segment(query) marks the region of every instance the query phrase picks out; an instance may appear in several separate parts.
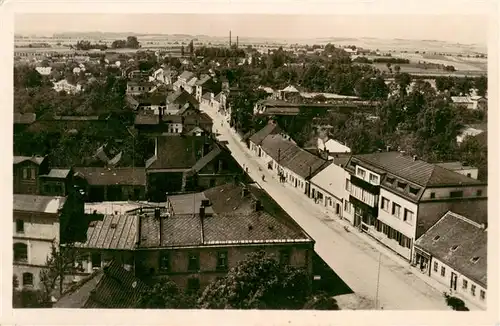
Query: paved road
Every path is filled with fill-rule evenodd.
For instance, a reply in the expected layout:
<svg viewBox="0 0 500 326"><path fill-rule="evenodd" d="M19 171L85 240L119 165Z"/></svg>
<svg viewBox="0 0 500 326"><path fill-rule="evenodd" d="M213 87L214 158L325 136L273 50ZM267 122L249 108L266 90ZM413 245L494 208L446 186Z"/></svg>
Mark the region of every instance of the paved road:
<svg viewBox="0 0 500 326"><path fill-rule="evenodd" d="M201 109L211 116L214 121L214 131L219 134L218 139L227 141L233 156L242 166L248 167L250 176L267 192L271 195L274 199L316 242L315 250L319 255L347 284L355 293L373 302L373 306L385 310L449 310L445 303L442 293L434 288L412 273L406 265L390 258L353 233L358 231L353 230L349 232L345 231L341 223L326 217L320 206L315 204L294 188L279 183L274 173L270 173L265 167L265 163L259 158L252 154L236 133L225 123L221 127L222 117L211 108L203 107ZM265 174L265 182L260 178Z"/></svg>

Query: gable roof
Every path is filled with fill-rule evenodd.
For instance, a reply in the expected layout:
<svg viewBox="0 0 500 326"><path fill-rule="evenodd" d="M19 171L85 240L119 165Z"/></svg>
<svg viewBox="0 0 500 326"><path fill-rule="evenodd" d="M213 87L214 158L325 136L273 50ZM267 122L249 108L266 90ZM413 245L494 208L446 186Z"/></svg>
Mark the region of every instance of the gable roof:
<svg viewBox="0 0 500 326"><path fill-rule="evenodd" d="M215 146L208 154L204 156L196 162L196 164L192 167L192 171L196 173L200 171L202 169L209 163L213 161L222 151L218 146Z"/></svg>
<svg viewBox="0 0 500 326"><path fill-rule="evenodd" d="M192 105L197 108L199 105L199 103L194 96L193 96L184 90L180 90L175 92L168 95L167 98L167 103L170 104L178 104L183 105L188 103Z"/></svg>
<svg viewBox="0 0 500 326"><path fill-rule="evenodd" d="M257 145L261 145L262 141L268 136L272 134L277 134L282 132L282 129L279 127L280 126L272 121L269 121L267 125L260 130L253 134L249 139L252 142Z"/></svg>
<svg viewBox="0 0 500 326"><path fill-rule="evenodd" d="M177 135L173 136L165 136L157 137L157 155L150 158L146 163L146 169L189 169L201 158L201 154L205 141L205 137L191 136L180 136Z"/></svg>
<svg viewBox="0 0 500 326"><path fill-rule="evenodd" d="M272 158L277 161L279 160L279 164L305 179L313 176L330 163L329 162L299 147L291 141L284 138L280 135L269 135L262 141L261 148Z"/></svg>
<svg viewBox="0 0 500 326"><path fill-rule="evenodd" d="M13 163L14 165L22 163L28 161L32 162L38 165L41 165L45 159L45 157L37 156L30 156L32 157L24 156L14 156L13 161Z"/></svg>
<svg viewBox="0 0 500 326"><path fill-rule="evenodd" d="M129 214L125 214L121 215L106 215L100 220L91 222L87 230L86 242L76 244L78 247L87 248L123 250L129 250L134 249L137 238L137 217Z"/></svg>
<svg viewBox="0 0 500 326"><path fill-rule="evenodd" d="M483 286L487 287L487 232L484 227L470 220L463 216L449 211L415 242L415 246L422 249L447 265ZM471 259L478 256L478 260L475 264ZM458 246L455 250L451 250L453 246Z"/></svg>
<svg viewBox="0 0 500 326"><path fill-rule="evenodd" d="M13 211L38 212L47 213L51 214L55 214L59 212L63 207L66 201L67 197L53 196L27 195L28 194L14 194L13 207Z"/></svg>
<svg viewBox="0 0 500 326"><path fill-rule="evenodd" d="M470 178L458 173L446 169L440 166L433 164L404 155L399 152L381 152L377 153L354 155L350 161L360 162L364 163L414 183L423 187L448 186L469 184L474 185L482 184L480 181Z"/></svg>
<svg viewBox="0 0 500 326"><path fill-rule="evenodd" d="M133 272L127 270L114 260L107 264L107 265L93 273L73 286L67 291L63 295L54 305L55 308L113 308L118 309L131 308L135 308L136 304L135 300L139 294L147 289L147 285L139 279L134 276Z"/></svg>
<svg viewBox="0 0 500 326"><path fill-rule="evenodd" d="M73 167L74 172L79 174L91 185L99 186L108 185L138 185L142 186L146 185L146 179L145 168L141 167L117 167L113 168L95 167Z"/></svg>

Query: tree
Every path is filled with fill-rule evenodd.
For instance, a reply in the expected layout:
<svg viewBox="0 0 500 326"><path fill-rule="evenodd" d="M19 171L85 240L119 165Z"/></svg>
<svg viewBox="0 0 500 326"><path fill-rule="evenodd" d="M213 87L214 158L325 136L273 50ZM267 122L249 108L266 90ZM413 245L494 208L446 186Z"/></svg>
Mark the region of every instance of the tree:
<svg viewBox="0 0 500 326"><path fill-rule="evenodd" d="M386 65L390 73L392 73L392 70L391 66L392 66L391 62L387 62Z"/></svg>
<svg viewBox="0 0 500 326"><path fill-rule="evenodd" d="M188 50L190 54L190 56L193 56L194 54L194 44L193 40L191 40L188 46Z"/></svg>
<svg viewBox="0 0 500 326"><path fill-rule="evenodd" d="M154 285L147 288L144 292L140 293L136 308L143 309L184 309L195 308L195 302L191 296L181 292L175 283L168 278L163 278L158 281L155 281Z"/></svg>
<svg viewBox="0 0 500 326"><path fill-rule="evenodd" d="M184 57L185 53L184 45L182 45L181 48L181 56Z"/></svg>
<svg viewBox="0 0 500 326"><path fill-rule="evenodd" d="M313 295L310 296L308 301L305 304L303 308L305 310L340 310L336 300L331 296L323 292L320 292L319 294Z"/></svg>
<svg viewBox="0 0 500 326"><path fill-rule="evenodd" d="M273 257L267 255L262 251L248 254L246 259L229 271L227 275L213 282L205 289L198 301L200 308L217 309L301 309L307 301L310 290L310 279L304 270L281 264Z"/></svg>
<svg viewBox="0 0 500 326"><path fill-rule="evenodd" d="M396 65L395 67L394 65L394 69L397 75L398 74L399 74L401 70L401 69L400 65Z"/></svg>
<svg viewBox="0 0 500 326"><path fill-rule="evenodd" d="M74 247L70 244L68 244L62 247L58 248L55 242L53 242L51 248L51 255L46 260L45 268L40 273L40 281L42 285L42 291L44 300L49 301L57 286L60 297L63 293L64 289L64 279L66 275L68 275L75 270L76 252Z"/></svg>
<svg viewBox="0 0 500 326"><path fill-rule="evenodd" d="M459 298L452 296L446 293L443 293L444 296L447 304L450 307L454 310L457 311L469 311L469 309L465 306L465 302Z"/></svg>
<svg viewBox="0 0 500 326"><path fill-rule="evenodd" d="M128 36L126 42L126 47L129 48L134 49L138 49L140 47L140 43L138 42L137 37L133 36Z"/></svg>
<svg viewBox="0 0 500 326"><path fill-rule="evenodd" d="M477 90L477 94L484 97L486 95L488 87L488 84L487 77L483 75L482 76L476 79L474 83L475 87Z"/></svg>

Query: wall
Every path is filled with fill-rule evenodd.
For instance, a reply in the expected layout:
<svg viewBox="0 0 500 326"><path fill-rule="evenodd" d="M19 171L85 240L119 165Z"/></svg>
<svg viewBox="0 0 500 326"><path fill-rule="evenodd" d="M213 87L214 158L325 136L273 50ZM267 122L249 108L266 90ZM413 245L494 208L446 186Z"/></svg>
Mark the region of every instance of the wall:
<svg viewBox="0 0 500 326"><path fill-rule="evenodd" d="M486 308L487 302L487 289L481 286L477 283L466 277L450 267L439 260L433 257L431 261L430 268L430 277L435 280L447 287L451 289L450 287L451 283L451 272L457 273L457 290L452 292L452 295L456 295L477 305L481 307ZM475 297L472 295L471 290L471 285L476 285ZM485 300L481 300L480 293L481 290L485 291ZM445 275L441 277L441 269L443 266L445 269ZM466 280L468 284L466 289L463 288L463 281ZM437 271L434 271L434 265L436 263L438 264Z"/></svg>
<svg viewBox="0 0 500 326"><path fill-rule="evenodd" d="M487 185L481 185L479 186L448 187L442 188L426 188L422 195L421 200L428 200L432 199L431 197L431 193L435 193L435 199L446 199L450 198L450 191L463 191L463 198L468 198L487 197ZM481 196L477 196L477 191L481 191Z"/></svg>
<svg viewBox="0 0 500 326"><path fill-rule="evenodd" d="M13 236L21 238L32 238L51 241L54 239L59 240L59 219L57 215L53 214L14 212L13 219ZM16 220L24 220L24 233L16 233Z"/></svg>
<svg viewBox="0 0 500 326"><path fill-rule="evenodd" d="M418 206L414 203L407 200L382 188L380 191L379 208L378 210L379 214L378 219L385 224L400 232L409 238L413 240L415 239L417 221L418 211ZM392 215L392 206L393 202L401 206L400 213L399 217ZM404 210L407 209L413 212L413 221L404 221ZM389 199L389 205L386 209L382 209L382 197Z"/></svg>
<svg viewBox="0 0 500 326"><path fill-rule="evenodd" d="M472 169L468 169L454 170L454 172L467 176L474 179L478 179L478 169L476 168L470 168Z"/></svg>
<svg viewBox="0 0 500 326"><path fill-rule="evenodd" d="M37 194L38 190L38 184L39 166L32 162L27 161L13 166L14 172L14 193L21 194ZM24 180L23 175L23 169L30 169L31 177Z"/></svg>
<svg viewBox="0 0 500 326"><path fill-rule="evenodd" d="M25 288L32 289L41 289L40 278L40 273L43 269L42 267L28 266L18 265L14 265L13 268L13 275L17 275L18 284L20 285L16 288L19 289ZM28 286L30 285L24 286L23 283L23 274L26 273L31 273L33 276L33 286Z"/></svg>
<svg viewBox="0 0 500 326"><path fill-rule="evenodd" d="M430 201L419 203L418 211L419 211L417 228L416 233L416 239L417 239L442 217L447 211L452 211L458 214L465 214L467 218L481 224L483 223L487 224L487 198L478 198L476 199L452 199L445 201ZM476 214L471 214L471 212L476 212Z"/></svg>
<svg viewBox="0 0 500 326"><path fill-rule="evenodd" d="M321 204L327 208L331 214L335 216L344 217L344 201L349 199L349 194L345 188L346 179L349 179L349 173L339 166L335 164L330 164L330 165L313 177L311 181L311 194L313 189L316 193L318 191L323 194L325 200L321 200L317 203ZM340 204L340 214L336 215L336 204ZM348 220L350 216L348 213L346 217Z"/></svg>
<svg viewBox="0 0 500 326"><path fill-rule="evenodd" d="M138 252L138 258L141 262L143 270L149 271L150 268L154 268L157 276L167 275L181 287L186 287L188 278L195 277L200 279L201 288L205 287L217 277L226 275L225 271L221 272L216 269L218 251L227 251L228 270L234 267L241 261L245 259L247 254L256 251L264 249L267 254L272 254L279 258L280 249L290 249L290 265L298 267L308 267L310 275L312 272L312 261L313 245L302 245L293 244L289 245L247 246L219 247L184 249L170 249L170 272L166 273L159 272L159 251L155 250L147 250ZM200 272L191 272L187 271L188 263L188 258L190 253L199 253L200 257Z"/></svg>

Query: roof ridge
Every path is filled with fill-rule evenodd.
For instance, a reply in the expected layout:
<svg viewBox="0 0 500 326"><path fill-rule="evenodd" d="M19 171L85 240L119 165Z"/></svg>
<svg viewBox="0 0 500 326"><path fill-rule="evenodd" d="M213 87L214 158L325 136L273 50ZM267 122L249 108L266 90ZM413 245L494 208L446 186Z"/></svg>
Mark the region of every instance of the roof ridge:
<svg viewBox="0 0 500 326"><path fill-rule="evenodd" d="M472 225L480 229L485 229L485 227L483 225L476 222L464 216L459 214L452 211L448 211L446 215L448 214L463 221Z"/></svg>

